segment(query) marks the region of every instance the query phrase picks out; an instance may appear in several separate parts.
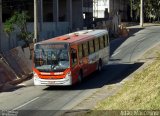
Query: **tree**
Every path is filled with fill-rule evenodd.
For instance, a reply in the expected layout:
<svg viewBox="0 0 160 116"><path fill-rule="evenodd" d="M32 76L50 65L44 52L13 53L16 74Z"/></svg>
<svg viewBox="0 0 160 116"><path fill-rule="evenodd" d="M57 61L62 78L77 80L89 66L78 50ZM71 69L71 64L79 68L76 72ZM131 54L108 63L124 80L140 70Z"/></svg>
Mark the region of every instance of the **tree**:
<svg viewBox="0 0 160 116"><path fill-rule="evenodd" d="M140 0L130 0L131 3L132 1L132 9L130 10L134 10L132 12L133 14L133 18L132 16L133 20L138 21L138 19L140 16Z"/></svg>
<svg viewBox="0 0 160 116"><path fill-rule="evenodd" d="M160 0L144 0L144 16L146 17L144 17L146 21L156 20L156 18L159 22L160 14ZM140 9L140 0L130 0L135 2L132 3L133 7L132 5L133 12L136 14L134 15L136 19L141 15L139 13Z"/></svg>
<svg viewBox="0 0 160 116"><path fill-rule="evenodd" d="M7 34L9 38L10 41L10 36L11 32L12 32L16 29L18 29L19 33L17 35L18 38L25 41L26 45L28 45L31 41L32 43L33 33L29 32L27 29L27 21L29 18L29 16L28 16L26 11L21 11L23 12L15 12L13 16L8 20L4 23L4 30Z"/></svg>
<svg viewBox="0 0 160 116"><path fill-rule="evenodd" d="M10 35L14 30L14 28L12 19L8 20L4 23L4 31L5 31L7 36L9 40L9 47L10 49L10 45L11 41L10 38L11 40Z"/></svg>

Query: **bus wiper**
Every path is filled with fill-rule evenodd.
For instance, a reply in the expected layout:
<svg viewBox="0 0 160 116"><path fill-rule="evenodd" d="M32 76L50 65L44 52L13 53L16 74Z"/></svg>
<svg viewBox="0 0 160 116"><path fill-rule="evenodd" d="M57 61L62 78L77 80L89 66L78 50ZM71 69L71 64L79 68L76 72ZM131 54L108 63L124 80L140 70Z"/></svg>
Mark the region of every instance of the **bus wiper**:
<svg viewBox="0 0 160 116"><path fill-rule="evenodd" d="M59 63L59 59L57 57L56 60L53 60L53 64L55 65L51 65L51 70L53 70Z"/></svg>
<svg viewBox="0 0 160 116"><path fill-rule="evenodd" d="M55 60L53 60L54 67L52 64L51 66L51 70L52 70L57 66L59 65L60 59L60 55L62 51L61 49L58 54L56 56Z"/></svg>
<svg viewBox="0 0 160 116"><path fill-rule="evenodd" d="M55 66L51 65L51 70L52 70L58 65L53 65Z"/></svg>

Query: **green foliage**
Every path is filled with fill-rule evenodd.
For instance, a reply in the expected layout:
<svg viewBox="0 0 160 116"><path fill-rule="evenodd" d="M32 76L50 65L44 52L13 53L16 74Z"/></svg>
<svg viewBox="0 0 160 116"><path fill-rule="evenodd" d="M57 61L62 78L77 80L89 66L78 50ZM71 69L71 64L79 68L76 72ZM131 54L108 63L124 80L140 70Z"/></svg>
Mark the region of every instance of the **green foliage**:
<svg viewBox="0 0 160 116"><path fill-rule="evenodd" d="M11 21L9 20L7 20L4 25L4 31L7 33L8 37L13 30L14 32L14 27Z"/></svg>
<svg viewBox="0 0 160 116"><path fill-rule="evenodd" d="M157 18L160 17L159 15L160 9L160 1L158 0L147 0L143 2L145 3L144 4L145 8L144 6L145 10L145 13L148 18L153 17L153 18Z"/></svg>
<svg viewBox="0 0 160 116"><path fill-rule="evenodd" d="M150 19L151 18L155 19L159 19L160 15L160 0L143 0L144 8L144 14L145 18ZM130 0L130 2L133 2L132 6L133 4L132 8L136 15L136 17L139 16L140 6L140 0Z"/></svg>
<svg viewBox="0 0 160 116"><path fill-rule="evenodd" d="M28 16L26 11L21 11L23 12L15 12L11 18L4 23L4 30L8 35L16 29L20 30L19 31L18 38L25 41L26 43L27 44L31 42L33 37L33 33L29 32L28 33L27 26L27 21L30 17Z"/></svg>

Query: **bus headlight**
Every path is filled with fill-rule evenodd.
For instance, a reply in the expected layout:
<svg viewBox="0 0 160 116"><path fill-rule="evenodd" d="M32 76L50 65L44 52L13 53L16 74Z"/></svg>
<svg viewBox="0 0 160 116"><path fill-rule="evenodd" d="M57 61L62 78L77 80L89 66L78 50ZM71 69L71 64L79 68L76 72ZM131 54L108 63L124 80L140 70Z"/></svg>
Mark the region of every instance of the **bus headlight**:
<svg viewBox="0 0 160 116"><path fill-rule="evenodd" d="M34 85L41 85L39 77L37 73L33 72Z"/></svg>
<svg viewBox="0 0 160 116"><path fill-rule="evenodd" d="M71 72L69 72L66 74L66 78L71 78Z"/></svg>
<svg viewBox="0 0 160 116"><path fill-rule="evenodd" d="M68 83L69 86L70 84L71 86L72 82L71 72L68 72L65 77L66 85Z"/></svg>
<svg viewBox="0 0 160 116"><path fill-rule="evenodd" d="M39 78L37 73L33 72L34 79L35 78Z"/></svg>

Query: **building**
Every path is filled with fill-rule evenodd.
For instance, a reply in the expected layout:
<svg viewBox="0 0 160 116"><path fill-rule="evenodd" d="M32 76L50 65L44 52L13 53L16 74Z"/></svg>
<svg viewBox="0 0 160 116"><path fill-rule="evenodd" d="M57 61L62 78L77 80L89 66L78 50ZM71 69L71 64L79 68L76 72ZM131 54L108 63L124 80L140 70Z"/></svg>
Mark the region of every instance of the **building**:
<svg viewBox="0 0 160 116"><path fill-rule="evenodd" d="M118 12L120 13L122 20L126 21L127 19L128 21L128 18L126 14L127 14L127 6L129 1L127 0L93 0L93 17L98 18L104 18L113 17L113 15L114 15Z"/></svg>
<svg viewBox="0 0 160 116"><path fill-rule="evenodd" d="M93 16L92 17L93 11L93 6L92 0L37 0L38 4L38 22L39 20L38 26L39 38L38 36L39 41L53 37L67 33L74 31L78 29L83 29L84 26L88 26L92 22ZM2 43L0 47L2 51L8 50L22 43L18 40L16 36L16 31L11 34L11 42L9 42L9 40L6 36L6 35L3 31L3 23L10 17L11 17L14 11L23 11L23 10L27 11L30 18L27 25L29 31L33 32L34 9L34 8L34 0L0 0L0 27L1 31L0 36L0 42ZM8 43L12 44L9 47Z"/></svg>
<svg viewBox="0 0 160 116"><path fill-rule="evenodd" d="M85 27L90 28L92 24L93 20L93 0L83 0L83 13L84 25Z"/></svg>
<svg viewBox="0 0 160 116"><path fill-rule="evenodd" d="M126 17L126 5L128 1L126 0L37 0L38 2L38 22L39 20L38 27L38 41L44 40L50 38L60 35L75 31L78 29L83 29L83 27L91 28L92 23L93 21L93 17L99 18L100 17L106 17L106 11L110 12L109 13L109 17L112 17L118 10L121 14L121 16L124 20L128 19ZM15 11L19 11L26 10L30 16L30 20L28 20L28 22L27 26L29 31L33 33L34 7L34 0L0 0L0 49L1 51L5 51L15 47L19 45L22 45L22 41L20 41L17 37L17 30L12 33L11 32L11 37L9 41L9 39L6 35L3 30L3 24L5 20L12 16L13 12Z"/></svg>
<svg viewBox="0 0 160 116"><path fill-rule="evenodd" d="M109 8L109 0L94 0L93 5L93 9L94 7L93 12L93 16L96 18L104 18L105 16L105 14L104 13L106 8Z"/></svg>

